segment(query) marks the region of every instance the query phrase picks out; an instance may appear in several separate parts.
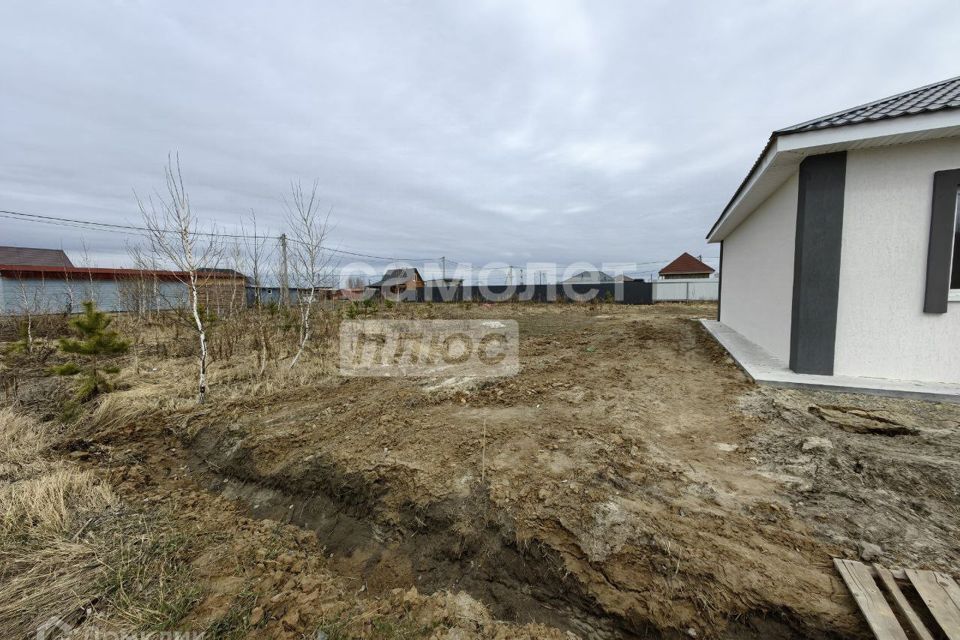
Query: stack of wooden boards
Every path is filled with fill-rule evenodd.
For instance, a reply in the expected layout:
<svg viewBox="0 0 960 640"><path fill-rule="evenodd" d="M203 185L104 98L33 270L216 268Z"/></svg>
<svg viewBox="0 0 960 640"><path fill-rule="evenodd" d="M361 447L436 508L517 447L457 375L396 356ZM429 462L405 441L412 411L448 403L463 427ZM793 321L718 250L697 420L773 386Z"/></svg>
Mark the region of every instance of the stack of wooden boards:
<svg viewBox="0 0 960 640"><path fill-rule="evenodd" d="M935 640L946 637L950 640L960 640L960 588L949 575L939 572L908 569L902 570L891 570L876 564L869 566L857 561L834 559L834 563L878 640Z"/></svg>

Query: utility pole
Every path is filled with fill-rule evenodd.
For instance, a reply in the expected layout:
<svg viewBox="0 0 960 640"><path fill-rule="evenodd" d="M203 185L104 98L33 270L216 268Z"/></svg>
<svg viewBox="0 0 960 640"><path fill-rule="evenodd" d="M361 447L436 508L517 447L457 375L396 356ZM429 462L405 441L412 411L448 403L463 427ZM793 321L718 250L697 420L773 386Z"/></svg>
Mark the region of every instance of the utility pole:
<svg viewBox="0 0 960 640"><path fill-rule="evenodd" d="M441 256L442 274L442 279L445 283L446 279L446 271L445 256Z"/></svg>
<svg viewBox="0 0 960 640"><path fill-rule="evenodd" d="M281 252L280 295L280 304L285 307L289 305L290 300L289 293L288 268L288 261L287 238L285 232L279 238Z"/></svg>

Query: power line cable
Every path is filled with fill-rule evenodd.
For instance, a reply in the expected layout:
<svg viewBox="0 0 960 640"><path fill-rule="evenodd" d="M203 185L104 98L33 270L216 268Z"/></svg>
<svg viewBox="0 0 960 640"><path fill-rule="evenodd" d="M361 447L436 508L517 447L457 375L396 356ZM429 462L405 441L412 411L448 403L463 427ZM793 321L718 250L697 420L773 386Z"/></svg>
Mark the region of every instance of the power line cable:
<svg viewBox="0 0 960 640"><path fill-rule="evenodd" d="M8 210L0 210L0 217L14 220L38 222L47 224L77 228L87 228L129 235L140 235L153 232L148 227L89 221ZM341 254L380 260L401 262L405 261L412 262L431 260L436 258L410 258L381 256L337 248L323 247L328 251ZM253 236L246 234L235 234L195 231L192 235L239 239L264 239L270 236ZM163 233L174 234L178 231L166 229L159 229ZM306 244L295 239L287 238L291 242Z"/></svg>
<svg viewBox="0 0 960 640"><path fill-rule="evenodd" d="M130 235L140 235L153 232L149 228L134 225L100 222L0 209L0 217L13 220L42 223L73 228L84 228ZM327 251L351 256L391 262L425 262L431 260L440 260L443 258L411 258L392 256L382 256L338 248L323 247ZM222 237L236 239L263 239L271 236L252 236L248 234L233 234L197 231L193 234L208 237ZM671 258L626 264L639 266L671 262ZM446 258L446 262L458 265L468 265L474 270L473 264ZM161 228L160 232L172 234L179 232ZM717 260L720 256L709 256L701 260ZM301 244L307 244L289 237L288 241ZM507 266L501 269L511 268Z"/></svg>

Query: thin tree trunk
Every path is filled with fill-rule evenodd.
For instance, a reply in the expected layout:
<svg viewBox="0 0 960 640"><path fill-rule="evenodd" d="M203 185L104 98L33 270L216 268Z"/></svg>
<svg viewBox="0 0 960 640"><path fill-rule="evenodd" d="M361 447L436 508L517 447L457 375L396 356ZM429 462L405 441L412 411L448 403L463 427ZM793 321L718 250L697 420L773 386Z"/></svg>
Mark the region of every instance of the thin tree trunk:
<svg viewBox="0 0 960 640"><path fill-rule="evenodd" d="M32 355L33 349L32 322L32 316L28 313L26 317L26 351Z"/></svg>
<svg viewBox="0 0 960 640"><path fill-rule="evenodd" d="M20 278L19 284L22 306L22 311L26 321L25 326L25 349L28 354L33 354L32 313L32 309L30 300L27 294L26 287Z"/></svg>
<svg viewBox="0 0 960 640"><path fill-rule="evenodd" d="M264 374L268 358L268 355L266 341L266 335L261 314L259 307L256 309L257 317L256 325L257 323L258 337L260 342L259 359L259 370L258 377L262 379Z"/></svg>
<svg viewBox="0 0 960 640"><path fill-rule="evenodd" d="M312 289L301 317L301 333L298 350L288 368L293 369L304 350L309 337L311 327L310 324L310 313L314 297L314 293Z"/></svg>
<svg viewBox="0 0 960 640"><path fill-rule="evenodd" d="M206 398L207 386L206 370L207 368L207 346L205 330L199 314L199 306L198 293L195 274L191 273L190 284L191 282L191 302L193 318L198 332L200 349L198 391L198 403L204 403Z"/></svg>

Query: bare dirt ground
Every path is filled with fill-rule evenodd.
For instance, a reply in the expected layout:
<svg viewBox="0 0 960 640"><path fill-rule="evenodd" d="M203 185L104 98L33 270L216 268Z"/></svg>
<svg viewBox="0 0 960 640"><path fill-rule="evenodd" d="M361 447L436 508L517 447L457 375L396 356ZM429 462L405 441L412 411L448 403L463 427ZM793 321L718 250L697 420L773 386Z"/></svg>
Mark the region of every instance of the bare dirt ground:
<svg viewBox="0 0 960 640"><path fill-rule="evenodd" d="M157 628L202 628L213 637L341 637L828 638L861 638L869 633L832 565L831 557L858 557L956 573L960 556L960 406L870 397L759 388L750 383L693 319L716 314L713 305L600 306L562 305L449 306L430 310L435 317L514 318L521 324L521 373L514 378L482 380L318 377L307 384L217 400L202 407L158 406L135 414L107 410L57 432L53 457L103 478L117 492L127 518L158 518L157 528L190 538L174 554L195 587ZM122 627L131 617L113 605L83 618ZM111 408L151 384L148 373L129 390L112 393ZM75 540L94 540L104 519L97 515ZM42 416L41 404L27 401L22 409ZM160 607L133 601L128 610Z"/></svg>

